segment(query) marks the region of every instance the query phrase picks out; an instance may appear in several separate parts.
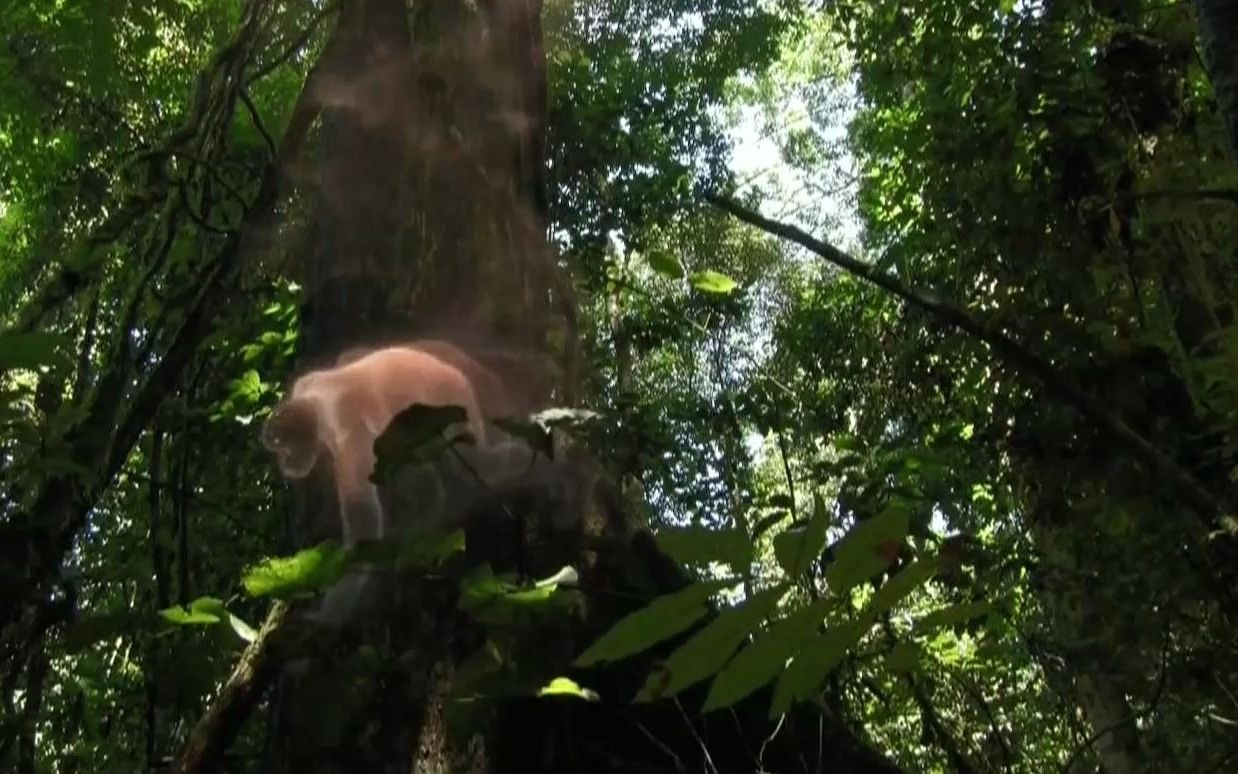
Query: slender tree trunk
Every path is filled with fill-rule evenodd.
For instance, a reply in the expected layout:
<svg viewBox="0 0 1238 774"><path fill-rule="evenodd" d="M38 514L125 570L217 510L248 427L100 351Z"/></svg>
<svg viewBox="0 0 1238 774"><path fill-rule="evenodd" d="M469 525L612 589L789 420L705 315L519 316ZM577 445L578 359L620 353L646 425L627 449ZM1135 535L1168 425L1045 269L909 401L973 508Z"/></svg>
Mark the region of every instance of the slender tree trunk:
<svg viewBox="0 0 1238 774"><path fill-rule="evenodd" d="M1195 0L1194 4L1198 21L1204 61L1218 101L1220 112L1226 124L1230 149L1234 159L1238 161L1238 0Z"/></svg>

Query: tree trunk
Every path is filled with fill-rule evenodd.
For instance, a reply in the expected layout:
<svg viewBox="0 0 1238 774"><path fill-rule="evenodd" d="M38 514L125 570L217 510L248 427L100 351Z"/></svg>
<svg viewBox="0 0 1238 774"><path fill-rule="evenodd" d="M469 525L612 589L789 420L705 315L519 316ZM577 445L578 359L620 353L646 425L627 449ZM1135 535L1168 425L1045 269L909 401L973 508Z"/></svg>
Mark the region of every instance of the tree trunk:
<svg viewBox="0 0 1238 774"><path fill-rule="evenodd" d="M1218 101L1219 109L1227 128L1230 151L1238 161L1238 3L1234 0L1195 0L1194 4L1198 21L1204 61Z"/></svg>
<svg viewBox="0 0 1238 774"><path fill-rule="evenodd" d="M404 0L345 0L317 92L324 112L317 166L312 247L305 259L301 368L328 365L344 348L428 337L449 338L471 350L514 352L524 365L498 374L525 406L544 406L571 392L574 310L547 247L545 202L546 80L538 0L418 0L409 14ZM452 695L476 670L489 633L458 610L459 589L431 577L384 585L380 614L349 625L331 651L302 657L286 667L276 687L270 770L283 772L648 771L700 770L711 759L716 772L753 772L759 757L777 770L814 770L828 762L832 771L898 771L839 720L813 712L789 719L779 734L767 717L768 692L728 713L700 716L703 691L687 691L678 702L628 705L658 653L584 676L606 699L589 705L482 691ZM628 530L616 488L595 472L597 467L555 457L550 489L565 483L576 511L570 525L548 529L534 518L548 509L514 512L505 504L465 515L468 561L545 576L568 564L581 575L583 612L539 627L511 647L520 673L564 674L575 652L634 606L631 576L645 579L637 593L657 594L684 583L675 566L657 551L648 533ZM306 542L341 534L328 478L316 473L302 491L301 534Z"/></svg>

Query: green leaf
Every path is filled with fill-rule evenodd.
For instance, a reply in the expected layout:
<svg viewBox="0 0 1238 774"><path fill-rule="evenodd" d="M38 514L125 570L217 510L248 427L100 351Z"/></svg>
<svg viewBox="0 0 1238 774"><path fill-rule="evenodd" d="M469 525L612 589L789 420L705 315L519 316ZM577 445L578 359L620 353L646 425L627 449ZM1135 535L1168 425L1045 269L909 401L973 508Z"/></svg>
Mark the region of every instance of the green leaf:
<svg viewBox="0 0 1238 774"><path fill-rule="evenodd" d="M158 611L160 616L170 623L177 625L212 625L220 622L229 615L222 601L212 597L201 597L192 601L187 607L178 605Z"/></svg>
<svg viewBox="0 0 1238 774"><path fill-rule="evenodd" d="M467 576L461 584L461 593L458 605L459 609L473 616L482 623L501 626L511 623L519 614L549 611L562 598L555 584L538 585L531 588L521 588L497 578L488 564L483 564Z"/></svg>
<svg viewBox="0 0 1238 774"><path fill-rule="evenodd" d="M66 338L57 334L46 332L6 332L0 335L0 371L12 369L37 369L55 364L62 359L61 349L66 343Z"/></svg>
<svg viewBox="0 0 1238 774"><path fill-rule="evenodd" d="M168 622L177 625L212 625L220 622L220 617L205 613L194 613L181 606L173 606L159 611L159 615Z"/></svg>
<svg viewBox="0 0 1238 774"><path fill-rule="evenodd" d="M817 492L814 496L814 512L806 527L792 527L775 536L773 546L775 556L783 570L791 577L798 577L806 573L821 554L826 544L829 516L824 500Z"/></svg>
<svg viewBox="0 0 1238 774"><path fill-rule="evenodd" d="M771 614L786 591L784 584L757 593L742 603L723 611L715 620L698 632L669 656L660 671L666 674L651 674L635 701L644 701L674 695L683 689L718 672L736 650Z"/></svg>
<svg viewBox="0 0 1238 774"><path fill-rule="evenodd" d="M842 594L879 573L891 564L909 529L909 514L904 507L889 507L882 513L868 520L857 523L839 543L836 547L833 560L826 569L826 579L831 589L837 593Z"/></svg>
<svg viewBox="0 0 1238 774"><path fill-rule="evenodd" d="M694 287L703 292L722 295L729 294L736 289L737 283L731 278L723 274L710 270L691 273L689 280Z"/></svg>
<svg viewBox="0 0 1238 774"><path fill-rule="evenodd" d="M668 277L677 279L683 277L686 273L684 268L678 259L673 256L666 253L658 252L646 255L646 259L652 269L661 274Z"/></svg>
<svg viewBox="0 0 1238 774"><path fill-rule="evenodd" d="M792 613L784 619L778 621L756 637L752 643L744 647L715 678L703 708L705 712L731 706L770 682L784 670L788 660L794 657L814 635L830 607L838 603L826 597Z"/></svg>
<svg viewBox="0 0 1238 774"><path fill-rule="evenodd" d="M596 692L581 686L574 681L566 677L556 677L536 692L538 696L554 696L558 695L575 696L590 702L597 702L600 698Z"/></svg>
<svg viewBox="0 0 1238 774"><path fill-rule="evenodd" d="M601 662L617 660L642 651L685 630L706 614L706 602L710 596L728 585L728 581L713 581L695 584L676 592L656 598L647 606L626 616L614 625L574 661L576 667L585 667Z"/></svg>
<svg viewBox="0 0 1238 774"><path fill-rule="evenodd" d="M228 617L229 624L235 633L244 641L250 644L257 638L257 631L241 618L229 612Z"/></svg>
<svg viewBox="0 0 1238 774"><path fill-rule="evenodd" d="M850 649L854 648L871 626L871 619L865 617L833 627L809 641L794 658L777 683L771 708L771 716L776 717L785 713L791 706L793 702L810 699L818 693L821 685L832 669L840 663Z"/></svg>
<svg viewBox="0 0 1238 774"><path fill-rule="evenodd" d="M868 605L869 611L876 616L891 609L913 591L923 585L934 574L937 564L936 556L925 559L918 559L899 571L875 592Z"/></svg>
<svg viewBox="0 0 1238 774"><path fill-rule="evenodd" d="M751 562L752 544L743 531L733 528L714 530L698 526L682 527L662 527L654 537L660 550L678 563L705 566L714 561L723 562L739 572L746 570Z"/></svg>
<svg viewBox="0 0 1238 774"><path fill-rule="evenodd" d="M992 602L985 600L978 600L955 604L935 611L926 615L915 622L913 627L916 633L924 633L936 628L954 625L988 613L993 607Z"/></svg>
<svg viewBox="0 0 1238 774"><path fill-rule="evenodd" d="M331 585L343 575L347 565L346 555L338 546L328 541L317 546L303 550L290 557L266 559L247 570L241 580L248 594L255 597L270 596L276 598L287 598L312 593Z"/></svg>

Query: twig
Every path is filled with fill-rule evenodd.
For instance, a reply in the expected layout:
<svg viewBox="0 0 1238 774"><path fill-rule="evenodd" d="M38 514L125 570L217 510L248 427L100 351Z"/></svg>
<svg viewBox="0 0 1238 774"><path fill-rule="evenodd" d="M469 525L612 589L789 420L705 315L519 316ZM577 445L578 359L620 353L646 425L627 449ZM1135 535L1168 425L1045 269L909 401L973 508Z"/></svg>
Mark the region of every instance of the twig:
<svg viewBox="0 0 1238 774"><path fill-rule="evenodd" d="M277 153L277 147L275 141L269 133L264 124L256 107L246 89L241 89L238 95L240 100L246 109L256 129L261 135L268 148L271 158L275 157Z"/></svg>

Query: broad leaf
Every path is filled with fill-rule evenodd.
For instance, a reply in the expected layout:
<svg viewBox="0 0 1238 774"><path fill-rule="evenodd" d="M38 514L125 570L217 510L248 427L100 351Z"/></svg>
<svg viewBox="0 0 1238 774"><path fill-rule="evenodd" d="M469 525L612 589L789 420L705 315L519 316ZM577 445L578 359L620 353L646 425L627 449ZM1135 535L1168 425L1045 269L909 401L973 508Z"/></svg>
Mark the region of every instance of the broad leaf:
<svg viewBox="0 0 1238 774"><path fill-rule="evenodd" d="M871 626L871 619L863 618L833 627L809 641L794 658L777 683L771 708L771 716L776 717L785 713L795 701L807 700L816 695L829 672L842 661L850 649L854 648Z"/></svg>
<svg viewBox="0 0 1238 774"><path fill-rule="evenodd" d="M575 588L579 583L579 574L574 567L568 566L564 566L554 575L536 582L534 586L541 587L558 587Z"/></svg>
<svg viewBox="0 0 1238 774"><path fill-rule="evenodd" d="M401 546L395 559L396 567L403 570L432 570L438 568L444 561L465 550L465 532L461 529L456 529L446 533L434 533L417 529Z"/></svg>
<svg viewBox="0 0 1238 774"><path fill-rule="evenodd" d="M907 510L901 507L890 507L880 514L868 520L857 523L839 543L834 551L834 558L826 570L826 579L831 589L841 595L880 572L891 564L909 529L909 516Z"/></svg>
<svg viewBox="0 0 1238 774"><path fill-rule="evenodd" d="M786 585L781 585L760 592L736 606L723 611L716 619L697 633L670 655L661 668L665 675L653 674L636 698L637 702L674 695L683 689L718 672L736 650L775 610L778 602L786 592Z"/></svg>
<svg viewBox="0 0 1238 774"><path fill-rule="evenodd" d="M229 614L223 602L215 597L201 597L194 600L187 606L175 606L159 611L159 615L165 620L176 625L211 625L216 624L227 618Z"/></svg>
<svg viewBox="0 0 1238 774"><path fill-rule="evenodd" d="M917 559L894 575L875 592L868 605L869 611L876 616L891 609L913 591L923 585L933 574L937 565L936 557Z"/></svg>
<svg viewBox="0 0 1238 774"><path fill-rule="evenodd" d="M192 605L188 608L178 605L158 611L160 616L166 621L173 624L182 626L187 625L213 625L222 621L219 615L199 610L193 610Z"/></svg>
<svg viewBox="0 0 1238 774"><path fill-rule="evenodd" d="M585 667L598 663L620 659L642 651L685 630L707 613L706 602L710 596L728 585L728 581L713 581L695 584L679 591L659 597L643 608L621 619L574 661L576 667Z"/></svg>
<svg viewBox="0 0 1238 774"><path fill-rule="evenodd" d="M663 252L655 252L646 255L645 257L651 268L660 274L675 279L682 278L686 273L684 268L678 259L671 255Z"/></svg>
<svg viewBox="0 0 1238 774"><path fill-rule="evenodd" d="M242 578L242 583L248 593L254 597L269 596L276 598L287 598L312 593L331 585L343 575L347 565L346 555L338 546L328 541L317 546L305 549L290 557L267 559L248 569Z"/></svg>
<svg viewBox="0 0 1238 774"><path fill-rule="evenodd" d="M732 278L712 270L691 273L689 280L696 289L707 293L724 295L733 292L738 285Z"/></svg>
<svg viewBox="0 0 1238 774"><path fill-rule="evenodd" d="M736 655L716 677L703 707L703 712L731 706L770 682L784 670L787 664L813 636L831 606L837 604L834 599L819 600L794 612L786 618L775 623L759 635Z"/></svg>
<svg viewBox="0 0 1238 774"><path fill-rule="evenodd" d="M458 608L471 615L483 623L502 626L511 623L520 613L533 613L549 611L561 598L556 584L545 584L527 588L521 588L496 577L489 565L481 565L462 581Z"/></svg>
<svg viewBox="0 0 1238 774"><path fill-rule="evenodd" d="M751 562L752 544L743 531L733 528L714 530L698 526L682 527L662 527L655 536L658 547L675 561L684 564L703 566L715 561L727 564L737 572L742 572L748 568Z"/></svg>
<svg viewBox="0 0 1238 774"><path fill-rule="evenodd" d="M806 573L820 556L826 544L829 521L829 514L822 497L818 492L814 497L814 512L806 526L787 529L775 537L773 544L775 556L783 570L791 577L798 577Z"/></svg>

